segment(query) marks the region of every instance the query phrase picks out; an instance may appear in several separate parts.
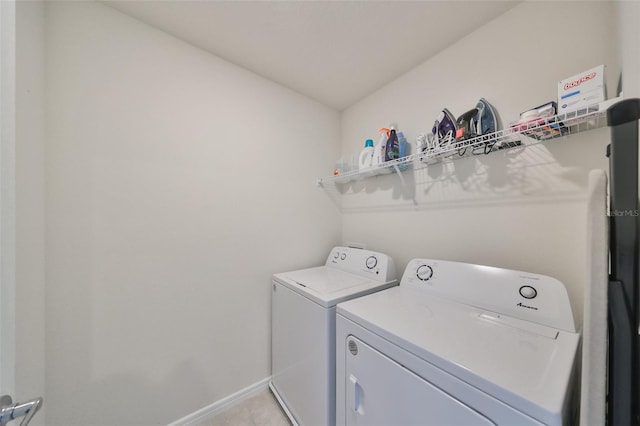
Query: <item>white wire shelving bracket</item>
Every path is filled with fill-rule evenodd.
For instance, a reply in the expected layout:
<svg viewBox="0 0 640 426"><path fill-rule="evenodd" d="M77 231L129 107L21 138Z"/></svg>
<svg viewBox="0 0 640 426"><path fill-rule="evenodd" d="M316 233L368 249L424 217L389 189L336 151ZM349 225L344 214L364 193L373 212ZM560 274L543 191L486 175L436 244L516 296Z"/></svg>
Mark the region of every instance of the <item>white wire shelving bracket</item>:
<svg viewBox="0 0 640 426"><path fill-rule="evenodd" d="M411 169L415 170L445 161L451 161L461 158L479 155L486 155L499 151L520 147L527 147L549 140L600 128L606 126L606 108L599 108L598 104L575 111L546 118L537 118L527 122L511 124L508 128L491 133L465 140L458 141L452 140L435 148L383 163L379 165L364 169L347 171L334 176L322 177L317 180L317 185L322 186L326 184L342 184L367 178L378 175L396 172L404 184L402 172Z"/></svg>

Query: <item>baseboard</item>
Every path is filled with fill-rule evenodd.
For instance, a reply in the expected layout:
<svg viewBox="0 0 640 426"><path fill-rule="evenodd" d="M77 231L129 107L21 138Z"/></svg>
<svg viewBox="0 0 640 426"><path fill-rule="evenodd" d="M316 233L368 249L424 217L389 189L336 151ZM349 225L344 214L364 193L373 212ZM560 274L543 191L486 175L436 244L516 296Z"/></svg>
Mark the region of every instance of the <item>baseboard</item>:
<svg viewBox="0 0 640 426"><path fill-rule="evenodd" d="M188 426L195 425L210 417L212 417L240 402L253 396L267 389L271 376L264 379L226 397L210 405L196 411L184 417L169 424L168 426Z"/></svg>

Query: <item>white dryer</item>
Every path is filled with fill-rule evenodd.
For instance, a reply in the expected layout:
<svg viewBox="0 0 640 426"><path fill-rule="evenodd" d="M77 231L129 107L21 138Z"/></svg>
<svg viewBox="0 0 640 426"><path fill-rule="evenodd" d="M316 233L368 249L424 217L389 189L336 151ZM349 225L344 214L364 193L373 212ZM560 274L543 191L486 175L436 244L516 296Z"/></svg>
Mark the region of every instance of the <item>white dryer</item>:
<svg viewBox="0 0 640 426"><path fill-rule="evenodd" d="M576 331L567 292L562 283L550 277L505 269L446 261L415 259L408 264L399 286L338 305L336 324L337 369L336 374L336 424L341 425L551 425L572 424L577 412L576 372L575 363L580 337Z"/></svg>
<svg viewBox="0 0 640 426"><path fill-rule="evenodd" d="M273 275L272 306L272 378L269 386L293 424L326 426L335 423L335 308L337 303L398 285L394 264L390 257L382 253L347 247L334 247L323 266Z"/></svg>

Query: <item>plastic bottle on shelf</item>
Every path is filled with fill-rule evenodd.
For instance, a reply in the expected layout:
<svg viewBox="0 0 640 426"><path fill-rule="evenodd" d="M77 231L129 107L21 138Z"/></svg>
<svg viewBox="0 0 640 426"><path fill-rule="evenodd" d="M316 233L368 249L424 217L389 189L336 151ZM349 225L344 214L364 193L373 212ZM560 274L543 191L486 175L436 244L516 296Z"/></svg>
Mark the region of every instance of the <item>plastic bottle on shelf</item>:
<svg viewBox="0 0 640 426"><path fill-rule="evenodd" d="M394 160L400 158L399 145L398 137L396 131L395 126L390 126L389 136L386 142L385 157L385 161L389 161Z"/></svg>
<svg viewBox="0 0 640 426"><path fill-rule="evenodd" d="M359 170L367 169L372 167L373 163L373 156L375 151L372 139L367 139L365 143L365 148L361 152L359 158L358 166Z"/></svg>
<svg viewBox="0 0 640 426"><path fill-rule="evenodd" d="M390 129L383 128L380 129L381 135L378 144L375 146L372 161L372 166L378 166L385 162L385 158L386 142L388 137L386 132Z"/></svg>
<svg viewBox="0 0 640 426"><path fill-rule="evenodd" d="M410 146L407 140L402 131L398 131L397 134L399 145L399 157L402 158L407 156L410 155Z"/></svg>
<svg viewBox="0 0 640 426"><path fill-rule="evenodd" d="M407 157L410 153L410 146L408 142L403 133L404 132L398 131L397 133L399 148L399 158ZM408 166L408 164L403 164L399 166L401 170L405 170Z"/></svg>

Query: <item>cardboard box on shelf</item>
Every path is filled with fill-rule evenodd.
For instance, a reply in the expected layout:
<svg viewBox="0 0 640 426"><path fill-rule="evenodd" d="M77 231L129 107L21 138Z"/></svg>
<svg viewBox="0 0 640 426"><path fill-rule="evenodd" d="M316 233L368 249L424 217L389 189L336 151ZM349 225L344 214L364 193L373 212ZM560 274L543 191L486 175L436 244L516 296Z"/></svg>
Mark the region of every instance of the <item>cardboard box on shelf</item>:
<svg viewBox="0 0 640 426"><path fill-rule="evenodd" d="M592 105L597 104L605 100L604 65L600 65L571 77L559 81L558 86L558 114L564 114L570 111L574 111Z"/></svg>

